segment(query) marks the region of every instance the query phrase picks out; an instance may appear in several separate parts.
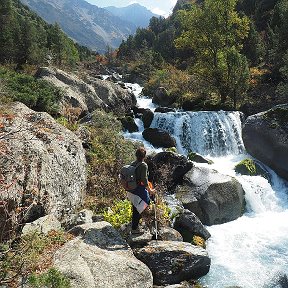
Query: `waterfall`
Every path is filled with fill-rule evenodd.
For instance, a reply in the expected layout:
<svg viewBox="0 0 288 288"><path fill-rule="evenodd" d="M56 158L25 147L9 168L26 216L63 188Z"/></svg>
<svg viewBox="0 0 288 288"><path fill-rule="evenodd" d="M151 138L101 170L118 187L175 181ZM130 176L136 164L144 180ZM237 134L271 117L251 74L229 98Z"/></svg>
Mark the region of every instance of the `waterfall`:
<svg viewBox="0 0 288 288"><path fill-rule="evenodd" d="M159 128L168 132L173 135L176 141L178 151L182 154L186 154L191 151L204 155L217 156L222 156L232 154L241 154L244 150L241 134L241 121L239 112L231 112L222 111L218 112L183 112L155 113L153 121L151 125L152 128Z"/></svg>
<svg viewBox="0 0 288 288"><path fill-rule="evenodd" d="M243 216L234 221L224 224L207 227L212 236L207 242L207 248L211 261L211 268L209 273L198 281L205 287L210 288L239 287L244 288L284 288L278 281L281 275L288 275L288 183L282 179L273 171L267 167L263 166L270 176L270 181L259 176L242 176L235 173L234 167L241 160L252 157L246 153L242 140L240 112L180 112L156 113L151 127L163 129L171 134L176 140L178 152L185 155L191 151L207 156L215 163L211 165L199 164L216 170L221 173L235 177L242 185L245 191L246 211ZM125 133L125 137L142 141L148 149L156 149L142 138L143 125L140 119L136 120L141 131L137 133ZM155 109L150 99L141 97L138 93L138 104ZM172 194L168 200L172 207L178 203ZM139 92L139 86L135 88Z"/></svg>

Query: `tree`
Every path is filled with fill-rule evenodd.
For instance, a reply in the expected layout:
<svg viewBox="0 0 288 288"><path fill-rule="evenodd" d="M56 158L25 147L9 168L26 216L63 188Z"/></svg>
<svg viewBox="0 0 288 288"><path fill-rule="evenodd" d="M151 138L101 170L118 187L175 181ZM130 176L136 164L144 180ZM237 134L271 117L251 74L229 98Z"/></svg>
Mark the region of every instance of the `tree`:
<svg viewBox="0 0 288 288"><path fill-rule="evenodd" d="M238 90L241 83L237 81L237 88L235 91L235 84L231 82L234 78L233 71L248 71L242 67L248 61L244 61L245 56L241 56L240 52L243 47L243 40L248 36L249 28L249 20L246 16L240 17L236 10L237 0L206 0L202 6L194 5L189 11L179 10L179 20L184 30L180 37L176 39L176 46L179 48L192 48L195 54L195 63L193 67L193 71L204 77L215 87L220 95L222 104L226 102L227 97L236 98L233 96ZM246 77L244 83L247 79L248 75L245 73L240 77Z"/></svg>
<svg viewBox="0 0 288 288"><path fill-rule="evenodd" d="M12 7L12 1L10 0L1 0L0 5L0 61L1 63L14 61L13 60L15 56L14 45L14 39L16 23L15 18Z"/></svg>
<svg viewBox="0 0 288 288"><path fill-rule="evenodd" d="M263 59L265 55L265 46L263 41L260 35L256 29L255 25L252 21L250 24L250 28L248 37L245 42L243 51L244 53L250 61L252 65L258 65Z"/></svg>

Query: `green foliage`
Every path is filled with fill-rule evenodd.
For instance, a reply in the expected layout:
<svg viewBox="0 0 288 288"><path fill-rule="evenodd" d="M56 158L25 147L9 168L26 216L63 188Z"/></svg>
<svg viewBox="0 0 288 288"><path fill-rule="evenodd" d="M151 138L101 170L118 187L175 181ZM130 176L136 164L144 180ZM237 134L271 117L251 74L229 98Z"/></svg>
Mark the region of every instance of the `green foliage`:
<svg viewBox="0 0 288 288"><path fill-rule="evenodd" d="M71 235L61 232L52 231L47 235L33 233L23 236L25 237L20 238L14 243L2 244L0 250L1 255L0 260L0 285L9 283L19 276L26 276L39 270L39 266L42 269L48 268L51 262L52 253L51 252L58 248L71 239ZM48 286L51 287L59 287L57 286Z"/></svg>
<svg viewBox="0 0 288 288"><path fill-rule="evenodd" d="M194 159L197 155L197 153L195 153L191 151L192 152L189 152L187 156L188 160L189 160L193 161Z"/></svg>
<svg viewBox="0 0 288 288"><path fill-rule="evenodd" d="M76 124L75 122L71 123L68 119L63 116L60 117L56 119L57 123L61 124L63 126L72 131L76 131L79 127L79 125L76 121Z"/></svg>
<svg viewBox="0 0 288 288"><path fill-rule="evenodd" d="M228 97L233 98L234 102L241 94L247 90L248 76L249 76L247 63L245 57L239 53L243 46L243 40L248 36L249 26L249 19L246 17L240 17L236 10L236 0L206 0L203 6L194 5L191 10L185 11L183 10L179 11L179 20L185 30L176 41L177 48L189 47L193 49L196 57L193 67L193 71L204 77L216 88L221 97L221 103L225 103Z"/></svg>
<svg viewBox="0 0 288 288"><path fill-rule="evenodd" d="M68 66L74 66L77 61L79 61L79 53L82 61L91 58L91 52L76 44L71 39L66 36L57 23L53 25L48 24L18 0L2 0L0 3L0 63L17 63L19 68L20 67L25 64L35 64L37 65L46 64L48 60L54 64Z"/></svg>
<svg viewBox="0 0 288 288"><path fill-rule="evenodd" d="M175 147L169 147L171 148L166 148L165 151L169 152L178 153L177 148Z"/></svg>
<svg viewBox="0 0 288 288"><path fill-rule="evenodd" d="M132 217L132 206L129 200L125 199L127 200L119 201L115 201L113 206L107 210L103 212L104 220L112 224L115 228L119 228L122 224L128 223L131 221Z"/></svg>
<svg viewBox="0 0 288 288"><path fill-rule="evenodd" d="M89 128L91 136L91 147L87 154L89 168L88 191L90 197L88 200L88 206L97 212L113 202L115 200L125 198L126 193L122 187L118 176L121 167L126 164L130 163L134 160L135 150L135 144L123 138L121 134L122 128L121 122L116 119L112 114L108 114L103 111L96 111L93 116L92 124Z"/></svg>
<svg viewBox="0 0 288 288"><path fill-rule="evenodd" d="M253 176L256 175L256 167L255 162L251 159L246 159L244 160L243 160L235 166L235 170L236 172L241 174Z"/></svg>
<svg viewBox="0 0 288 288"><path fill-rule="evenodd" d="M44 287L51 288L70 288L71 286L69 278L68 278L55 268L50 268L48 271L39 275L35 274L33 274L28 278L28 282L31 287L40 288L46 286Z"/></svg>
<svg viewBox="0 0 288 288"><path fill-rule="evenodd" d="M269 177L268 173L261 168L254 160L250 159L245 159L243 160L235 166L235 172L244 175L255 176L259 175L267 179L269 179Z"/></svg>
<svg viewBox="0 0 288 288"><path fill-rule="evenodd" d="M62 96L61 90L55 87L51 84L46 81L42 80L38 80L31 76L30 75L17 73L4 68L0 68L0 77L5 80L5 85L7 89L7 94L15 101L19 101L23 103L32 109L39 111L45 111L51 114L56 114L58 109L57 104Z"/></svg>

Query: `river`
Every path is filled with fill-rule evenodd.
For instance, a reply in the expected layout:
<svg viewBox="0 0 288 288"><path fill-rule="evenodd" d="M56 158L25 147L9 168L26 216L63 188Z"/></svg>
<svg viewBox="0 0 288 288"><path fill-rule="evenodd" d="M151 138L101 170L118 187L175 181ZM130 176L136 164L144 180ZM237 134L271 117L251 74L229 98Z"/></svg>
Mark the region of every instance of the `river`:
<svg viewBox="0 0 288 288"><path fill-rule="evenodd" d="M288 288L279 284L279 278L288 273L288 183L279 177L270 169L261 163L258 163L270 174L270 182L261 176L246 176L236 175L234 168L237 163L246 158L252 158L245 150L242 139L241 116L238 112L180 112L156 113L151 128L160 128L170 133L176 140L178 152L186 156L189 151L196 152L210 159L215 163L208 167L214 169L221 173L233 176L241 183L245 191L246 210L243 216L234 221L219 225L215 225L207 227L212 236L207 242L207 248L211 261L210 272L199 280L204 287L215 288L222 288L234 286L245 288ZM156 107L149 98L139 96L142 88L136 84L127 84L136 96L140 108L148 108L154 111ZM135 119L140 131L135 133L123 133L126 138L142 141L148 150L162 151L162 149L156 149L149 143L143 139L142 134L144 128L141 119ZM209 164L195 164L204 166Z"/></svg>

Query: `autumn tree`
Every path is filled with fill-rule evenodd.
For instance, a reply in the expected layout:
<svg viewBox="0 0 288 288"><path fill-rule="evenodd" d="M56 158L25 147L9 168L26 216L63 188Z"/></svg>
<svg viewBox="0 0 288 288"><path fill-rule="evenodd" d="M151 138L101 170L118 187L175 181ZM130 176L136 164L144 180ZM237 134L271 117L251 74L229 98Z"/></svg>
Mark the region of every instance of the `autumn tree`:
<svg viewBox="0 0 288 288"><path fill-rule="evenodd" d="M230 97L234 100L246 91L249 77L246 58L240 52L243 46L243 40L248 36L249 28L249 20L246 16L241 17L236 10L237 0L207 0L201 5L193 5L190 10L179 10L179 20L183 28L183 32L180 37L176 39L176 46L179 48L192 48L195 55L195 60L192 68L194 73L206 78L220 95L222 104L226 102L227 98Z"/></svg>

